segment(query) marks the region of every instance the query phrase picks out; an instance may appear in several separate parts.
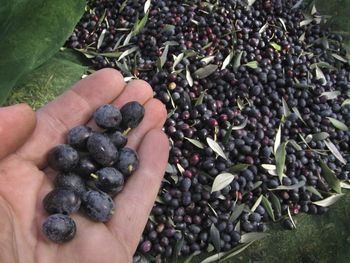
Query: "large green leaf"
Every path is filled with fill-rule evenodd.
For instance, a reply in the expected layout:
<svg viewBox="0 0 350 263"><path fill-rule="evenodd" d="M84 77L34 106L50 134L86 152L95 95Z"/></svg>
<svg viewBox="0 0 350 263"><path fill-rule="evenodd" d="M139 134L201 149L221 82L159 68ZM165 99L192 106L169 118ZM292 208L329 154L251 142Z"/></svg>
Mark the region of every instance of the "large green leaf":
<svg viewBox="0 0 350 263"><path fill-rule="evenodd" d="M0 48L1 52L0 61L0 104L4 103L10 91L21 77L42 64L55 54L68 38L82 15L83 15L86 2L83 0L63 0L59 1L49 0L3 0L0 6Z"/></svg>
<svg viewBox="0 0 350 263"><path fill-rule="evenodd" d="M48 61L19 80L17 85L16 85L6 103L9 105L17 103L25 102L32 106L35 110L39 108L56 97L80 79L82 75L87 72L87 62L84 56L79 53L72 50L66 50L63 52L59 52Z"/></svg>

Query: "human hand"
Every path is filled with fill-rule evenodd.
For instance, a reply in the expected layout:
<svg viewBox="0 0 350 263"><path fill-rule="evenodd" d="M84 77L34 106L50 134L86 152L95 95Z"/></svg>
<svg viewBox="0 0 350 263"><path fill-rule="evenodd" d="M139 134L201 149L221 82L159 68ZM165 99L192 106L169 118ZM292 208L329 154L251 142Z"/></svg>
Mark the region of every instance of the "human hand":
<svg viewBox="0 0 350 263"><path fill-rule="evenodd" d="M2 233L0 235L0 262L131 262L158 191L168 158L168 139L161 129L166 118L166 109L160 101L152 98L154 92L146 82L138 80L125 84L120 73L111 69L103 69L83 79L62 95L39 110L35 113L26 105L22 104L0 109L0 136L2 143L0 150L0 224ZM111 103L120 106L134 99L145 106L145 117L138 127L131 131L128 136L128 146L137 150L140 158L140 167L129 179L122 192L115 198L116 208L112 219L106 224L93 222L78 214L71 215L77 225L76 237L70 242L60 245L48 241L41 232L41 226L47 215L43 208L42 201L45 195L53 188L52 181L56 173L47 166L47 153L52 147L64 142L67 131L77 125L89 122L93 125L90 119L95 109L102 104Z"/></svg>

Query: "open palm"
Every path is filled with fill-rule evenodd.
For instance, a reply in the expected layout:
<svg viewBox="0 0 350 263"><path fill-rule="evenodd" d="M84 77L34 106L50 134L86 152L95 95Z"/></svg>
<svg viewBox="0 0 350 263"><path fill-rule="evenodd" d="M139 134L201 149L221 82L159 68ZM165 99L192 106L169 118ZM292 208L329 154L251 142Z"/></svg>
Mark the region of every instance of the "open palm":
<svg viewBox="0 0 350 263"><path fill-rule="evenodd" d="M104 69L80 81L76 85L54 101L34 113L29 107L23 104L0 109L0 224L1 228L0 241L0 262L130 262L137 246L159 188L161 179L164 172L168 156L168 141L161 129L166 117L166 110L158 100L152 98L152 88L146 83L139 80L133 81L126 85L120 73L111 69ZM139 126L128 135L128 146L138 151L140 158L140 167L128 181L123 190L115 199L116 205L115 213L110 221L106 224L93 222L77 213L72 215L77 225L77 233L73 240L62 245L58 245L47 240L41 232L41 226L47 215L42 206L42 199L52 188L52 180L56 173L46 166L47 151L56 145L65 141L65 136L68 130L80 124L87 123L93 124L90 119L95 109L102 104L111 103L120 106L134 99L145 106L145 117Z"/></svg>

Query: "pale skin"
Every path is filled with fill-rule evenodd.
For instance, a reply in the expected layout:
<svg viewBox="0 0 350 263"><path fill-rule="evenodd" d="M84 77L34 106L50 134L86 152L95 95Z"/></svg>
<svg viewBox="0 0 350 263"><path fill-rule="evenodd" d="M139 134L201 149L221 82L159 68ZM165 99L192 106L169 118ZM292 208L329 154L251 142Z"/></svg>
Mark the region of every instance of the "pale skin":
<svg viewBox="0 0 350 263"><path fill-rule="evenodd" d="M121 73L111 69L103 69L80 81L69 90L52 102L34 113L27 104L22 104L0 108L0 229L0 262L24 262L28 263L47 262L131 262L158 191L168 158L168 141L166 136L161 130L166 118L166 110L163 104L154 98L151 87L145 81L137 80L125 84ZM47 215L42 206L42 199L52 188L52 181L57 172L47 167L47 152L57 144L63 143L68 130L78 125L86 123L96 128L90 118L96 108L102 104L111 103L120 106L134 99L145 106L145 117L141 124L129 134L128 146L138 151L140 158L140 167L128 181L123 191L115 198L116 208L112 219L106 224L93 222L79 214L72 215L77 225L76 237L70 242L60 245L48 241L41 232L41 226Z"/></svg>

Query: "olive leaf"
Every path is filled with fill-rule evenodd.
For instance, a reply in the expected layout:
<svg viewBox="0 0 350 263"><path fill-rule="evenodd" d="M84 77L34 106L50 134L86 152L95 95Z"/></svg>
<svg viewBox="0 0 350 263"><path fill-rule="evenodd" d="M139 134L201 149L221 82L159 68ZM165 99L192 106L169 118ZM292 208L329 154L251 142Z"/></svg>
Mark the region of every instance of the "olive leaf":
<svg viewBox="0 0 350 263"><path fill-rule="evenodd" d="M278 19L282 25L285 31L287 31L287 29L285 23L283 19L279 17Z"/></svg>
<svg viewBox="0 0 350 263"><path fill-rule="evenodd" d="M276 165L270 164L264 164L260 165L263 166L261 167L268 171L269 174L273 175L277 175L276 169Z"/></svg>
<svg viewBox="0 0 350 263"><path fill-rule="evenodd" d="M176 46L180 44L176 41L167 41L163 43L163 45L164 47L168 45L169 46Z"/></svg>
<svg viewBox="0 0 350 263"><path fill-rule="evenodd" d="M314 68L319 67L321 69L329 69L333 71L335 71L338 69L328 63L323 61L322 61L320 62L315 63L310 66L311 69L316 69Z"/></svg>
<svg viewBox="0 0 350 263"><path fill-rule="evenodd" d="M193 85L193 79L188 68L188 66L186 66L186 79L190 87L194 86Z"/></svg>
<svg viewBox="0 0 350 263"><path fill-rule="evenodd" d="M145 3L144 8L144 13L146 14L148 11L151 5L151 0L147 0Z"/></svg>
<svg viewBox="0 0 350 263"><path fill-rule="evenodd" d="M177 167L180 173L183 174L185 170L179 163L177 163Z"/></svg>
<svg viewBox="0 0 350 263"><path fill-rule="evenodd" d="M274 42L270 42L270 45L277 51L281 51L282 49L282 47L278 44Z"/></svg>
<svg viewBox="0 0 350 263"><path fill-rule="evenodd" d="M254 241L250 242L241 246L237 246L235 247L231 250L225 253L225 256L221 259L225 261L241 253L242 252L252 244L253 244Z"/></svg>
<svg viewBox="0 0 350 263"><path fill-rule="evenodd" d="M319 141L327 139L329 136L330 135L326 132L321 132L319 133L313 134L312 137L314 141Z"/></svg>
<svg viewBox="0 0 350 263"><path fill-rule="evenodd" d="M135 47L133 47L123 52L118 59L118 61L119 61L127 56L128 56L133 53L139 49L136 45Z"/></svg>
<svg viewBox="0 0 350 263"><path fill-rule="evenodd" d="M240 51L235 57L233 67L234 72L237 72L239 68L241 65L241 60L243 53L243 51Z"/></svg>
<svg viewBox="0 0 350 263"><path fill-rule="evenodd" d="M244 65L250 68L255 69L258 67L258 62L256 61L251 61L245 64Z"/></svg>
<svg viewBox="0 0 350 263"><path fill-rule="evenodd" d="M169 45L165 45L165 47L162 53L162 54L159 59L158 64L160 69L162 69L164 65L166 62L169 49Z"/></svg>
<svg viewBox="0 0 350 263"><path fill-rule="evenodd" d="M241 204L236 206L235 206L230 216L229 221L230 222L232 223L239 218L239 217L242 213L245 207L245 204Z"/></svg>
<svg viewBox="0 0 350 263"><path fill-rule="evenodd" d="M291 113L287 103L283 97L282 99L283 113L285 117L288 117Z"/></svg>
<svg viewBox="0 0 350 263"><path fill-rule="evenodd" d="M174 30L175 28L175 26L173 25L168 24L164 26L161 30L162 33L166 32L170 32Z"/></svg>
<svg viewBox="0 0 350 263"><path fill-rule="evenodd" d="M183 138L185 139L197 147L201 149L204 149L205 146L199 141L197 140L185 137Z"/></svg>
<svg viewBox="0 0 350 263"><path fill-rule="evenodd" d="M324 198L323 197L321 194L315 187L311 186L306 186L306 190L313 194L314 194L320 197L320 198Z"/></svg>
<svg viewBox="0 0 350 263"><path fill-rule="evenodd" d="M233 51L231 51L228 56L227 56L223 62L221 69L222 70L226 68L230 63L234 55Z"/></svg>
<svg viewBox="0 0 350 263"><path fill-rule="evenodd" d="M327 82L326 78L322 70L316 65L315 68L316 79L319 80L320 80L323 82L320 84L325 85Z"/></svg>
<svg viewBox="0 0 350 263"><path fill-rule="evenodd" d="M335 174L327 165L323 160L320 160L320 165L322 169L322 173L321 174L325 179L329 186L336 192L340 194L341 192L340 182L338 178L337 178Z"/></svg>
<svg viewBox="0 0 350 263"><path fill-rule="evenodd" d="M289 141L290 143L296 151L301 151L302 149L302 148L295 140L291 140Z"/></svg>
<svg viewBox="0 0 350 263"><path fill-rule="evenodd" d="M209 137L207 137L207 142L210 148L217 154L226 160L228 160L224 152L218 143Z"/></svg>
<svg viewBox="0 0 350 263"><path fill-rule="evenodd" d="M300 43L301 42L304 42L305 40L305 33L306 35L305 31L299 38Z"/></svg>
<svg viewBox="0 0 350 263"><path fill-rule="evenodd" d="M344 101L341 105L341 107L345 107L343 106L348 105L350 104L350 99L349 98L345 100Z"/></svg>
<svg viewBox="0 0 350 263"><path fill-rule="evenodd" d="M341 163L345 164L347 163L343 156L341 154L337 147L328 139L327 139L323 141L325 142L323 143L325 143L327 147L332 153Z"/></svg>
<svg viewBox="0 0 350 263"><path fill-rule="evenodd" d="M201 92L200 96L198 97L195 103L195 107L196 106L203 104L204 96L205 98L206 91L202 91L204 92Z"/></svg>
<svg viewBox="0 0 350 263"><path fill-rule="evenodd" d="M184 263L191 263L194 257L200 254L202 252L198 251L196 251L194 252L186 258L183 262Z"/></svg>
<svg viewBox="0 0 350 263"><path fill-rule="evenodd" d="M309 134L308 134L305 139L305 141L307 144L311 142L313 139L313 135Z"/></svg>
<svg viewBox="0 0 350 263"><path fill-rule="evenodd" d="M226 133L222 141L224 142L222 143L227 143L231 136L231 132L234 130L239 130L245 128L248 122L248 118L246 118L240 125L236 126L232 123Z"/></svg>
<svg viewBox="0 0 350 263"><path fill-rule="evenodd" d="M273 221L275 221L275 218L273 209L271 204L269 200L264 196L262 196L262 203L268 214Z"/></svg>
<svg viewBox="0 0 350 263"><path fill-rule="evenodd" d="M306 125L307 125L303 119L301 114L297 108L295 107L292 108L293 111L302 122Z"/></svg>
<svg viewBox="0 0 350 263"><path fill-rule="evenodd" d="M257 0L248 0L248 6L252 6L255 2Z"/></svg>
<svg viewBox="0 0 350 263"><path fill-rule="evenodd" d="M195 71L194 74L198 79L202 79L207 77L214 73L218 68L218 66L214 64L209 64Z"/></svg>
<svg viewBox="0 0 350 263"><path fill-rule="evenodd" d="M276 154L277 150L280 145L281 141L281 125L280 123L278 130L276 134L274 145L274 154Z"/></svg>
<svg viewBox="0 0 350 263"><path fill-rule="evenodd" d="M200 262L203 263L211 263L220 261L220 260L225 254L225 252L221 252L219 253L218 253L208 257L202 261Z"/></svg>
<svg viewBox="0 0 350 263"><path fill-rule="evenodd" d="M215 216L216 217L218 217L218 215L214 208L212 207L210 203L208 203L208 206Z"/></svg>
<svg viewBox="0 0 350 263"><path fill-rule="evenodd" d="M105 29L103 29L101 33L99 39L98 37L97 47L95 48L99 49L101 46L105 37L107 30Z"/></svg>
<svg viewBox="0 0 350 263"><path fill-rule="evenodd" d="M200 60L206 64L208 64L215 59L215 56L209 56L207 57L203 58Z"/></svg>
<svg viewBox="0 0 350 263"><path fill-rule="evenodd" d="M133 36L135 36L141 32L141 31L145 26L148 20L149 12L147 12L141 20L137 19L137 21L136 21L132 30L133 34Z"/></svg>
<svg viewBox="0 0 350 263"><path fill-rule="evenodd" d="M333 195L332 195L322 200L313 202L313 204L315 204L319 206L326 207L330 206L337 202L341 197L345 195L346 194L335 194Z"/></svg>
<svg viewBox="0 0 350 263"><path fill-rule="evenodd" d="M344 123L334 118L328 117L327 117L335 128L336 128L343 131L348 131L349 129Z"/></svg>
<svg viewBox="0 0 350 263"><path fill-rule="evenodd" d="M302 4L304 0L300 0L290 9L298 9Z"/></svg>
<svg viewBox="0 0 350 263"><path fill-rule="evenodd" d="M294 221L290 212L290 210L289 205L287 211L290 221L291 221L294 228L296 228L296 225Z"/></svg>
<svg viewBox="0 0 350 263"><path fill-rule="evenodd" d="M262 239L268 236L269 236L269 234L260 232L249 232L251 233L246 233L241 236L240 244L241 243L249 243L253 241L257 241Z"/></svg>
<svg viewBox="0 0 350 263"><path fill-rule="evenodd" d="M263 196L264 195L260 195L259 197L254 204L251 209L251 213L252 211L253 213L260 204L262 200Z"/></svg>
<svg viewBox="0 0 350 263"><path fill-rule="evenodd" d="M177 240L175 247L174 255L175 259L175 262L178 262L178 258L182 248L185 242L184 234L180 240Z"/></svg>
<svg viewBox="0 0 350 263"><path fill-rule="evenodd" d="M286 145L288 144L288 140L287 142L282 143L277 149L275 156L276 162L276 171L279 178L280 182L282 182L282 179L284 175L285 162L286 158Z"/></svg>
<svg viewBox="0 0 350 263"><path fill-rule="evenodd" d="M217 252L221 252L220 251L221 246L220 233L217 228L216 229L214 222L211 226L210 231L210 239L215 248Z"/></svg>
<svg viewBox="0 0 350 263"><path fill-rule="evenodd" d="M127 36L124 41L123 43L123 47L124 46L128 45L133 35L133 34L132 30Z"/></svg>
<svg viewBox="0 0 350 263"><path fill-rule="evenodd" d="M172 164L168 163L167 164L165 172L171 174L173 174L177 172L176 169Z"/></svg>
<svg viewBox="0 0 350 263"><path fill-rule="evenodd" d="M245 171L250 165L245 163L238 163L230 167L230 172L233 173Z"/></svg>
<svg viewBox="0 0 350 263"><path fill-rule="evenodd" d="M242 110L245 108L245 104L243 100L239 97L237 99L237 105L241 111Z"/></svg>
<svg viewBox="0 0 350 263"><path fill-rule="evenodd" d="M287 186L282 185L277 187L273 189L269 189L270 191L281 190L293 190L298 189L304 186L305 186L305 181L299 181L298 183L293 185Z"/></svg>
<svg viewBox="0 0 350 263"><path fill-rule="evenodd" d="M280 215L282 210L281 208L281 204L279 199L275 194L271 192L270 195L271 200L273 208L277 215ZM265 205L264 207L266 208Z"/></svg>
<svg viewBox="0 0 350 263"><path fill-rule="evenodd" d="M211 193L222 190L224 188L229 185L233 181L236 176L234 174L228 173L222 173L218 175L217 175L214 180L211 190Z"/></svg>
<svg viewBox="0 0 350 263"><path fill-rule="evenodd" d="M313 21L313 19L309 18L311 19L306 19L300 22L300 27L306 26L312 23Z"/></svg>
<svg viewBox="0 0 350 263"><path fill-rule="evenodd" d="M258 32L260 33L258 34L261 34L266 31L269 26L270 25L266 22L260 29Z"/></svg>
<svg viewBox="0 0 350 263"><path fill-rule="evenodd" d="M350 184L346 182L340 182L340 184L341 188L348 189L350 190Z"/></svg>
<svg viewBox="0 0 350 263"><path fill-rule="evenodd" d="M172 71L175 71L176 66L179 64L184 57L184 53L180 53L180 54L176 56L173 54L172 54L174 61L172 68Z"/></svg>
<svg viewBox="0 0 350 263"><path fill-rule="evenodd" d="M332 52L332 56L336 59L342 62L347 63L348 63L348 60L337 54L333 53Z"/></svg>
<svg viewBox="0 0 350 263"><path fill-rule="evenodd" d="M341 92L339 91L331 91L329 92L324 92L319 96L322 97L322 96L326 97L327 100L330 100L337 99L340 94L341 96Z"/></svg>

